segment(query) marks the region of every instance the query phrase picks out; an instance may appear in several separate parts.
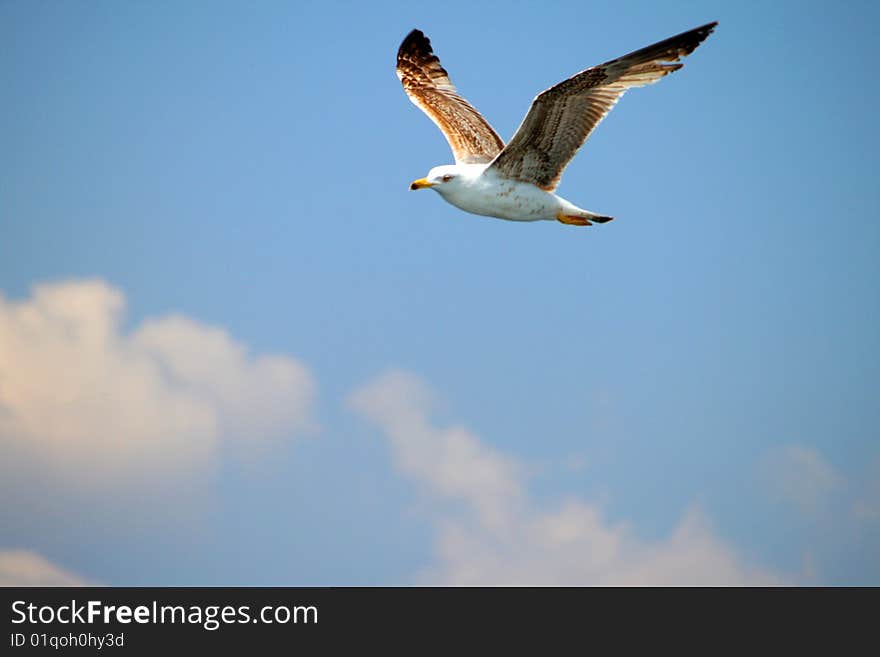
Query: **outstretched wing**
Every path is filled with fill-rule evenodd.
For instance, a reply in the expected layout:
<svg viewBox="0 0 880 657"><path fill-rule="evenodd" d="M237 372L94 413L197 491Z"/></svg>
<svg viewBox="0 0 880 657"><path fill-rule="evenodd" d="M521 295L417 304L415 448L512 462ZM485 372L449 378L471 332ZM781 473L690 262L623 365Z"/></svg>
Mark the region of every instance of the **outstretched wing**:
<svg viewBox="0 0 880 657"><path fill-rule="evenodd" d="M403 41L398 51L396 71L405 91L411 100L431 118L444 134L453 152L456 163L482 163L492 161L504 147L504 143L478 111L458 94L447 73L433 53L429 39L420 30L413 30Z"/></svg>
<svg viewBox="0 0 880 657"><path fill-rule="evenodd" d="M500 176L534 184L547 191L555 190L564 169L593 130L608 113L627 89L647 85L682 67L678 60L692 52L713 30L717 23L713 22L670 38L606 63L585 70L539 94L534 100L525 118L512 139L491 165Z"/></svg>

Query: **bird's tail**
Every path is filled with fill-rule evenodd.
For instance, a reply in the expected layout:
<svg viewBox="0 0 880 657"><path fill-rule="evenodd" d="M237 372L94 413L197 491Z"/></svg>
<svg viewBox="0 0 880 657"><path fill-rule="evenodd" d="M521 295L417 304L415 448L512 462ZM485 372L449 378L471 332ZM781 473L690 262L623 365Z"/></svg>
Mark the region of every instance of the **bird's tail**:
<svg viewBox="0 0 880 657"><path fill-rule="evenodd" d="M564 224L586 226L596 223L606 223L614 219L611 216L599 215L589 211L578 208L569 208L564 211L560 211L557 215L557 220Z"/></svg>
<svg viewBox="0 0 880 657"><path fill-rule="evenodd" d="M590 221L597 223L606 223L615 219L612 216L600 215L587 211L582 211Z"/></svg>

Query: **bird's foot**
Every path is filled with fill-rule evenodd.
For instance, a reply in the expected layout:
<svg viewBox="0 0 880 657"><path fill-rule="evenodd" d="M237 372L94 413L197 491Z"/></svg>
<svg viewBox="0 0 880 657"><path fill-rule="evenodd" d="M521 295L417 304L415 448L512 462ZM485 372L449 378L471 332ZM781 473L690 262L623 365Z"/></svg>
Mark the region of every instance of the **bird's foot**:
<svg viewBox="0 0 880 657"><path fill-rule="evenodd" d="M558 212L556 216L557 220L562 223L568 225L585 226L589 226L593 224L586 218L576 216L563 214L562 212Z"/></svg>

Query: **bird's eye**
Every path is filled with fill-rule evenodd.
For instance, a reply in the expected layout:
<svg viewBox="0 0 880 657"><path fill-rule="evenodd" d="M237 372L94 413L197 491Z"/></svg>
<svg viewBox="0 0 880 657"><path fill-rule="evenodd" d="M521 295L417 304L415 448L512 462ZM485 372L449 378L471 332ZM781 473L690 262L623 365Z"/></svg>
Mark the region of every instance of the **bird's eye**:
<svg viewBox="0 0 880 657"><path fill-rule="evenodd" d="M447 174L442 176L441 180L445 183L446 182L448 182L454 178L454 176L450 174Z"/></svg>

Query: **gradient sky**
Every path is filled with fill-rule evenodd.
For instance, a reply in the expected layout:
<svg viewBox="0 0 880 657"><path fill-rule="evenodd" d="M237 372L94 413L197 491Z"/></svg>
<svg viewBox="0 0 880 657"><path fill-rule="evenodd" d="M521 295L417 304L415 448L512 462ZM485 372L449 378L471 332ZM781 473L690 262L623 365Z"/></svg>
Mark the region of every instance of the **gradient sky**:
<svg viewBox="0 0 880 657"><path fill-rule="evenodd" d="M727 583L880 584L880 136L876 127L877 4L801 2L317 3L37 3L0 2L0 446L0 582L21 582L25 570L51 581L141 585L283 585L451 583ZM397 45L413 26L425 31L456 85L507 140L536 93L572 73L711 20L721 25L677 74L625 96L566 170L559 193L617 221L585 230L553 223L517 224L463 214L430 192L409 193L407 183L452 158L437 128L407 100L393 71Z"/></svg>

